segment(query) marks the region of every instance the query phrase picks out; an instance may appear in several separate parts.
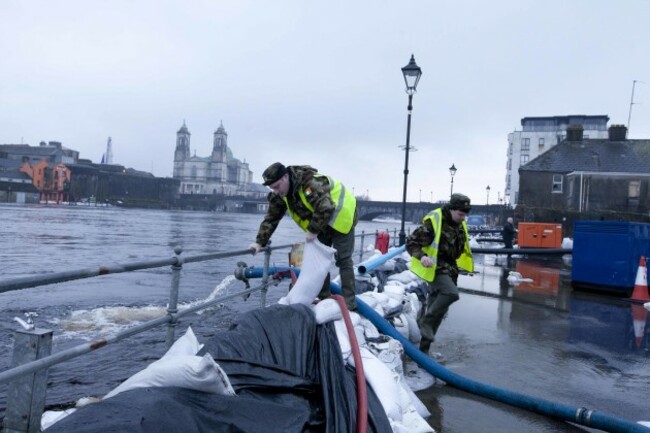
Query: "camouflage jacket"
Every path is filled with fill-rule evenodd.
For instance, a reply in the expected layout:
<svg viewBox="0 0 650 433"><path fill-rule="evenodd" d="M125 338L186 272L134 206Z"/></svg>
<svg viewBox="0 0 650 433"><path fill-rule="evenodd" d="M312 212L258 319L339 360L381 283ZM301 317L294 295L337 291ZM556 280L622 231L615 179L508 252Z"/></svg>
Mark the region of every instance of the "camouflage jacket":
<svg viewBox="0 0 650 433"><path fill-rule="evenodd" d="M301 218L309 220L308 231L319 234L327 227L335 209L335 205L331 198L329 191L329 183L326 177L315 177L317 170L309 166L288 166L290 185L289 191L286 198L291 210ZM273 233L288 210L284 200L280 195L270 192L268 196L269 208L261 224L255 241L262 246L266 246ZM298 193L303 190L307 200L313 208L313 212L308 209L302 201Z"/></svg>
<svg viewBox="0 0 650 433"><path fill-rule="evenodd" d="M442 212L443 218L441 228L442 231L439 244L436 274L448 274L455 279L458 275L458 268L456 264L456 260L463 253L465 244L467 240L461 224L453 223L449 209L443 205ZM406 242L406 249L411 256L420 259L425 255L421 248L432 243L434 239L434 230L429 220L424 224L420 225L408 238Z"/></svg>

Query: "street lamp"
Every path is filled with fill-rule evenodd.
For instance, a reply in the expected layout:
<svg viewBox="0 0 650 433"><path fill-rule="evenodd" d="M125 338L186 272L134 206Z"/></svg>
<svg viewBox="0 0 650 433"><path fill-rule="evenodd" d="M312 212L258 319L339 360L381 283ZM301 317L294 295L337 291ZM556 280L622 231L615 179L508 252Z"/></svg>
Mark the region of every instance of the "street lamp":
<svg viewBox="0 0 650 433"><path fill-rule="evenodd" d="M404 245L406 240L405 229L406 202L407 194L408 164L409 160L410 140L411 115L412 111L412 101L413 95L416 91L417 85L422 74L422 70L416 63L414 59L414 55L412 55L408 64L400 70L402 71L406 86L405 90L408 95L408 103L407 128L405 152L405 163L404 172L403 195L402 204L401 227L399 237L399 246Z"/></svg>
<svg viewBox="0 0 650 433"><path fill-rule="evenodd" d="M453 163L452 162L452 166L449 169L449 170L451 177L451 185L450 198L452 194L453 196L453 180L455 175L457 171L457 169Z"/></svg>
<svg viewBox="0 0 650 433"><path fill-rule="evenodd" d="M490 191L490 187L489 184L486 188L487 197L486 200L486 205L489 205L489 197Z"/></svg>

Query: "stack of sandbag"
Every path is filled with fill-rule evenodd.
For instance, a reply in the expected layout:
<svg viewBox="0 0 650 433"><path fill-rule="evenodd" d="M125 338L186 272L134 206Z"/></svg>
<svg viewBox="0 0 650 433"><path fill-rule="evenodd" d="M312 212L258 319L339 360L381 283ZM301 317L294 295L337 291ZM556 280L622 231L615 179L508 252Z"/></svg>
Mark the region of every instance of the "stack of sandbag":
<svg viewBox="0 0 650 433"><path fill-rule="evenodd" d="M424 405L411 389L404 379L403 372L402 357L404 350L400 342L390 337L380 334L376 327L368 320L353 312L349 312L360 351L366 380L378 397L391 424L393 431L398 433L407 432L423 433L435 431L425 420L430 414ZM313 307L318 324L333 321L344 361L355 368L355 362L347 329L341 315L339 304L334 299L326 299ZM377 293L378 297L374 297L369 293L364 293L362 300L369 300L375 304L374 308L388 308L381 304L392 303L393 298L386 294Z"/></svg>

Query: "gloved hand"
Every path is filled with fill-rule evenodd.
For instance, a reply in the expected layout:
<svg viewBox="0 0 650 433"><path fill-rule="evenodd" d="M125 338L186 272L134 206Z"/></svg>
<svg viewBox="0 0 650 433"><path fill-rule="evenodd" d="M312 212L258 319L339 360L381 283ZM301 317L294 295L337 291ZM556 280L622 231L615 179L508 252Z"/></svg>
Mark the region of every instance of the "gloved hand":
<svg viewBox="0 0 650 433"><path fill-rule="evenodd" d="M249 249L250 249L252 254L254 255L258 253L260 251L261 247L261 245L257 243L253 243L249 245Z"/></svg>
<svg viewBox="0 0 650 433"><path fill-rule="evenodd" d="M308 231L306 235L306 242L310 242L317 238L318 235L314 233Z"/></svg>
<svg viewBox="0 0 650 433"><path fill-rule="evenodd" d="M433 261L429 256L425 256L421 258L420 261L423 266L427 268L431 267L433 265Z"/></svg>

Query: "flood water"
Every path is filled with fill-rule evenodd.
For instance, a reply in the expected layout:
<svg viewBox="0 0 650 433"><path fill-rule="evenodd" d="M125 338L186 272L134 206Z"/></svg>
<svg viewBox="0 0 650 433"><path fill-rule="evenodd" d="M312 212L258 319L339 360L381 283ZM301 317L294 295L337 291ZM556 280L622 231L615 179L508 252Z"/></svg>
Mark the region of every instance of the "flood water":
<svg viewBox="0 0 650 433"><path fill-rule="evenodd" d="M444 354L443 366L465 377L529 395L578 407L583 407L631 420L650 420L649 386L650 382L650 340L646 314L641 332L633 326L633 319L642 320L629 303L619 298L573 291L570 285L570 258L512 258L476 255L478 274L460 277L461 300L453 305L439 331L434 350ZM174 246L181 245L185 256L245 249L253 240L262 215L107 208L0 206L0 259L3 264L0 279L5 279L170 257ZM54 330L54 352L110 334L164 313L171 281L170 267L158 269L111 275L0 294L0 370L10 367L14 331L19 327L13 319L29 311L37 312L36 325ZM82 397L102 395L164 353L165 329L160 327L50 369L47 405L72 402ZM579 428L469 394L438 382L418 393L433 415L428 421L438 432L511 431L582 431ZM261 267L264 258L260 255L189 264L183 266L179 304L185 305L243 289L243 284L231 277L238 261ZM246 301L239 298L205 313L182 319L178 333L190 324L200 339L227 328L235 314L259 306L259 298L254 295ZM302 234L289 219L282 222L273 238L274 246L302 241ZM399 223L360 222L356 233L399 228ZM515 284L506 280L510 271L516 271L533 281ZM282 284L269 292L268 302L274 302L287 292ZM277 250L271 257L274 264L287 265L287 254ZM406 364L407 374L416 379L423 374L415 365ZM0 385L0 412L6 402L6 385ZM365 238L365 246L375 241Z"/></svg>
<svg viewBox="0 0 650 433"><path fill-rule="evenodd" d="M588 293L572 290L570 258L512 258L476 255L478 274L460 277L458 285L464 289L460 300L451 307L447 317L439 329L434 350L444 354L443 365L464 377L541 399L589 409L633 421L650 420L650 328L645 310L637 305L635 311L627 300L599 293ZM553 420L439 384L417 393L437 415L431 418L431 425L440 432L496 431L511 432L522 431L533 432L596 431ZM514 284L506 279L512 270L533 281ZM634 319L644 320L635 335Z"/></svg>

